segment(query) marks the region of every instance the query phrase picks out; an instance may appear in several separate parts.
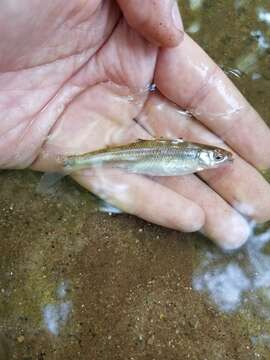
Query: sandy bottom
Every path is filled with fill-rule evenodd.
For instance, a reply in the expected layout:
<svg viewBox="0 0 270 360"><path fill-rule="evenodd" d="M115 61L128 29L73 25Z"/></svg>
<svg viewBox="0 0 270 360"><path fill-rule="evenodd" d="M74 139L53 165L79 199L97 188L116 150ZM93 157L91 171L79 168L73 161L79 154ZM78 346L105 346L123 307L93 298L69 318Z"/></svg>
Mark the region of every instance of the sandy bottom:
<svg viewBox="0 0 270 360"><path fill-rule="evenodd" d="M103 214L95 211L96 205L92 197L67 180L60 184L53 196L37 194L35 190L40 176L31 172L2 172L0 178L0 250L1 254L0 289L0 313L1 317L0 348L0 359L40 360L69 359L123 359L127 360L148 359L201 359L214 360L223 359L269 359L270 353L265 345L259 353L250 339L254 322L243 320L243 314L226 315L220 313L201 295L192 289L192 274L198 263L201 249L211 246L199 235L185 235L148 224L132 216Z"/></svg>

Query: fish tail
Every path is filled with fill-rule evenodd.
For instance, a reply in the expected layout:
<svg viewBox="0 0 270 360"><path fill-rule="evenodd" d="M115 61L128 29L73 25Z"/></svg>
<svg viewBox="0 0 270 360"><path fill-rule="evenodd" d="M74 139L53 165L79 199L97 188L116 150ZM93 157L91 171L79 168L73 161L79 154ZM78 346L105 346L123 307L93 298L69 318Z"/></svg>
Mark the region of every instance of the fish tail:
<svg viewBox="0 0 270 360"><path fill-rule="evenodd" d="M36 188L36 192L40 194L52 194L56 193L58 183L66 176L66 174L61 172L47 172L49 173L44 173L41 178L39 183Z"/></svg>
<svg viewBox="0 0 270 360"><path fill-rule="evenodd" d="M57 158L57 160L60 166L62 172L66 175L68 175L75 170L76 170L77 164L76 159L72 156L58 155Z"/></svg>

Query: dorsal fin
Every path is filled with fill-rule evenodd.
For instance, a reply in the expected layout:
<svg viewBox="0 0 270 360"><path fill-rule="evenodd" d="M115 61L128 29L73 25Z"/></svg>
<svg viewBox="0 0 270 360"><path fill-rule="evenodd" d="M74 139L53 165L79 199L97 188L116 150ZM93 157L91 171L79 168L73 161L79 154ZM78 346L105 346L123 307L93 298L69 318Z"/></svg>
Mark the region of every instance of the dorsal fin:
<svg viewBox="0 0 270 360"><path fill-rule="evenodd" d="M142 139L140 138L136 139L136 142L151 141L151 140L153 141L157 140L155 141L171 141L171 142L176 144L179 143L184 142L184 139L182 138L169 139L161 136L159 137L157 137L153 139Z"/></svg>
<svg viewBox="0 0 270 360"><path fill-rule="evenodd" d="M139 138L135 140L137 141L135 142L139 142L148 141L151 139L143 139Z"/></svg>
<svg viewBox="0 0 270 360"><path fill-rule="evenodd" d="M173 139L172 142L174 144L176 144L184 142L184 139L182 138L175 138L177 139Z"/></svg>

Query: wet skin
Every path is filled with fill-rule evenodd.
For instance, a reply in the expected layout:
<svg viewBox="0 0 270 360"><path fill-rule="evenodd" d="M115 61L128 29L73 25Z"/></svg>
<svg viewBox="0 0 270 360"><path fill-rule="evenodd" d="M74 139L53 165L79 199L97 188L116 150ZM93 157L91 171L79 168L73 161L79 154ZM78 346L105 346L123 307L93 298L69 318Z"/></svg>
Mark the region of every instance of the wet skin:
<svg viewBox="0 0 270 360"><path fill-rule="evenodd" d="M230 149L235 152L236 162L223 169L211 170L201 175L203 180L195 176L164 179L151 179L118 171L92 173L88 171L74 175L75 179L88 189L128 212L158 224L183 231L195 231L201 229L206 235L225 248L235 248L245 242L249 234L249 226L245 219L235 208L244 215L261 222L270 219L270 187L256 169L270 168L270 131L262 120L217 66L188 35L184 35L172 24L172 1L105 1L72 1L66 5L61 1L50 3L35 2L29 1L17 12L20 2L14 8L6 2L1 4L0 29L3 35L0 45L0 155L0 167L5 168L22 168L29 167L41 171L58 170L57 155L89 152L105 146L130 142L137 138L150 136L183 137L187 140L222 145L224 140ZM141 91L154 81L157 85L159 92L149 93ZM195 115L193 120L177 110L184 109ZM156 48L157 44L176 46L169 48ZM39 16L39 23L29 20ZM179 17L176 24L181 29L181 22ZM145 22L149 13L150 20Z"/></svg>

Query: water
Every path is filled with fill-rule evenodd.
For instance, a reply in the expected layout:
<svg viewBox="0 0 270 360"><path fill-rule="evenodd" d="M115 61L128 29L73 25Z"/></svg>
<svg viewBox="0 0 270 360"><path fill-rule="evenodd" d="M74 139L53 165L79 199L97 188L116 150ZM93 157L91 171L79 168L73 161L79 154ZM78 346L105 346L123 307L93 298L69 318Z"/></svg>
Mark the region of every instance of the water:
<svg viewBox="0 0 270 360"><path fill-rule="evenodd" d="M252 236L246 247L239 251L226 253L220 251L200 234L184 234L151 225L134 217L126 215L108 216L97 211L100 207L110 213L117 212L115 208L103 203L65 178L51 194L37 194L35 190L39 182L39 175L28 172L5 172L0 175L0 246L2 259L0 267L0 312L1 316L0 355L5 359L67 359L145 359L192 359L268 359L270 355L270 289L269 226L252 228ZM270 112L268 99L269 89L269 6L267 1L214 1L181 1L182 11L186 27L192 35L223 68L261 114L269 122ZM136 94L135 102L139 102L140 94ZM186 113L180 110L180 115L186 118Z"/></svg>
<svg viewBox="0 0 270 360"><path fill-rule="evenodd" d="M198 40L242 91L249 100L259 111L266 121L270 122L270 109L266 99L269 88L269 69L268 65L270 37L269 28L269 5L262 1L252 2L247 1L219 2L214 5L208 1L197 2L194 8L194 2L190 1L186 8L187 13L191 13L192 19L188 28L193 37ZM270 258L266 250L269 245L270 235L270 229L267 225L262 229L256 229L256 225L251 225L252 231L248 244L241 250L227 255L215 249L202 249L200 263L193 274L193 288L200 292L205 294L207 300L221 311L230 314L239 314L249 327L251 326L256 335L250 335L252 346L265 350L266 359L269 355L269 316L270 312L269 293L269 278ZM253 356L260 358L264 356L261 352L255 351ZM212 38L211 28L215 28L215 39ZM220 19L226 12L226 18ZM207 9L216 8L212 12ZM258 321L261 325L257 328ZM202 16L203 10L206 15Z"/></svg>

